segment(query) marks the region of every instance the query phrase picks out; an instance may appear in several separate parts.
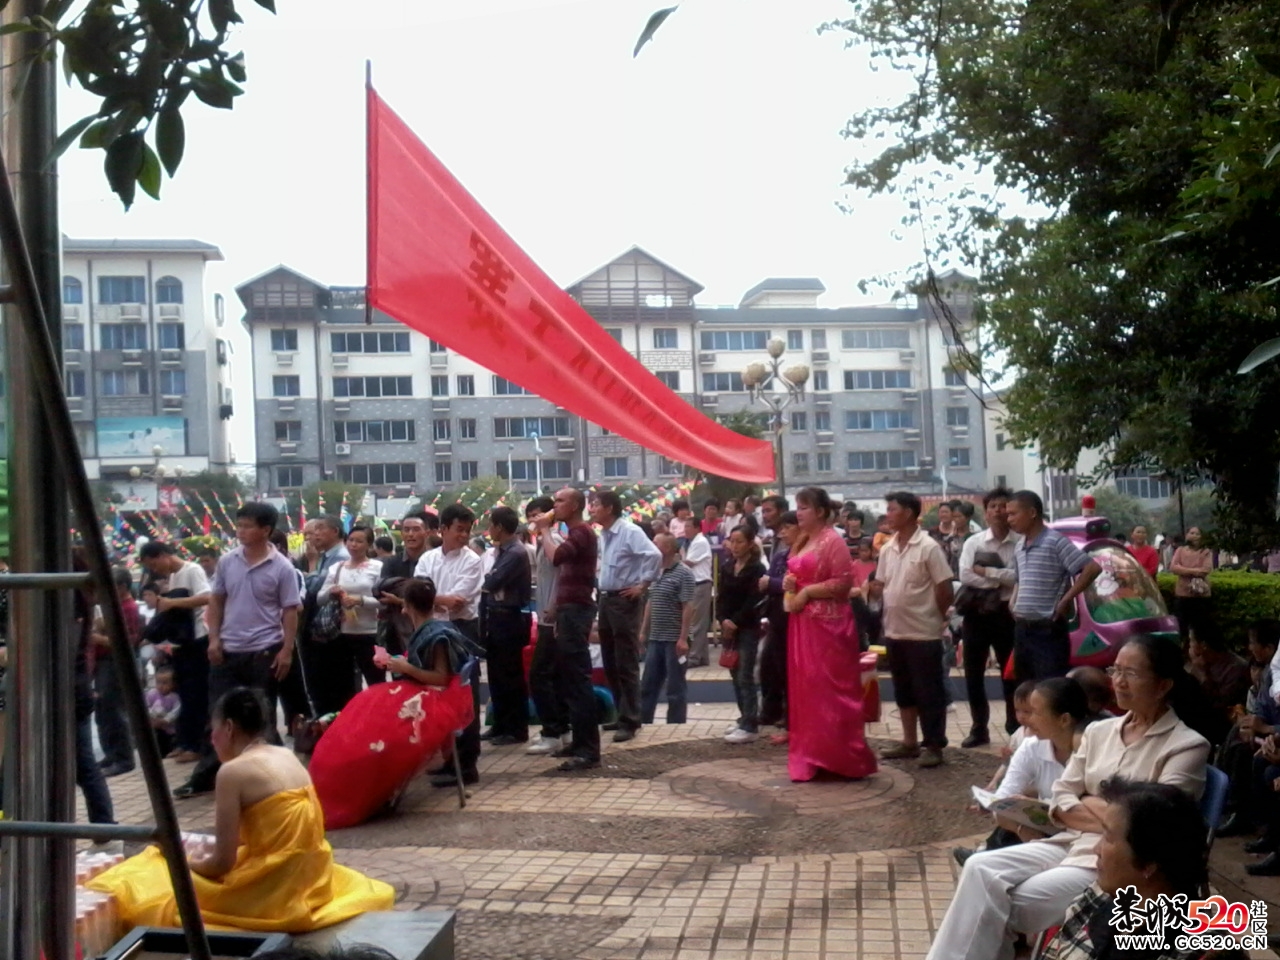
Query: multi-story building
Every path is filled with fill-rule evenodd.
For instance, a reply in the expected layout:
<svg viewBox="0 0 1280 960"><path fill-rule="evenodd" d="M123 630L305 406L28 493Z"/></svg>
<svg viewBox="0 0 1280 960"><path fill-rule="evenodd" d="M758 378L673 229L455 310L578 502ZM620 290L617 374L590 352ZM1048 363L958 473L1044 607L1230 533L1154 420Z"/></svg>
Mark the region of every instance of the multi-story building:
<svg viewBox="0 0 1280 960"><path fill-rule="evenodd" d="M153 476L157 464L169 472L225 471L234 460L227 438L226 422L233 414L229 366L230 348L220 329L226 324L223 298L206 290L206 263L224 259L217 246L191 239L134 240L63 239L63 346L65 390L89 478L126 482L137 472Z"/></svg>
<svg viewBox="0 0 1280 960"><path fill-rule="evenodd" d="M959 274L941 278L949 309L943 317L926 303L905 297L901 306L825 309L816 305L824 286L813 279L770 279L750 290L736 307L697 306L699 284L636 247L567 289L596 321L682 399L711 414L753 409L741 376L745 365L767 358L766 345L773 337L787 342L787 361L812 368L804 398L787 409L782 444L786 488L818 483L847 498L877 498L892 486L928 492L980 490L987 474L981 403L957 361L956 341L965 337L970 316L968 288ZM682 466L532 395L476 363L375 312L366 326L362 289L326 287L283 266L239 286L252 342L260 488L273 494L329 477L391 495L457 485L481 475L509 476L525 491L573 480L662 483L682 476Z"/></svg>

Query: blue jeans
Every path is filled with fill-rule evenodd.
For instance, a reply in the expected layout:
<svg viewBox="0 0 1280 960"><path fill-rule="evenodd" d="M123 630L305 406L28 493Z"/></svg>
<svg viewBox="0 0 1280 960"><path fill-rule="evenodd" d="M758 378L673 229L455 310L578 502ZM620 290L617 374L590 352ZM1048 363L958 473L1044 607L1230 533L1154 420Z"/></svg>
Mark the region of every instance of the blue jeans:
<svg viewBox="0 0 1280 960"><path fill-rule="evenodd" d="M735 694L740 713L738 724L739 728L750 733L758 733L759 701L759 688L755 679L755 672L759 642L759 630L739 629L735 636L734 645L738 652L739 662L732 674Z"/></svg>
<svg viewBox="0 0 1280 960"><path fill-rule="evenodd" d="M685 723L687 719L687 698L686 665L678 662L677 642L650 641L647 645L640 692L641 706L641 723L653 724L658 699L665 683L667 706L666 723Z"/></svg>
<svg viewBox="0 0 1280 960"><path fill-rule="evenodd" d="M92 722L89 716L77 722L75 734L76 746L76 784L83 792L90 824L108 824L115 823L112 798L105 777L94 756L92 738Z"/></svg>
<svg viewBox="0 0 1280 960"><path fill-rule="evenodd" d="M1070 668L1070 654L1068 629L1065 621L1056 618L1051 620L1015 620L1014 658L1016 679L1020 682L1027 680L1040 680L1065 676Z"/></svg>

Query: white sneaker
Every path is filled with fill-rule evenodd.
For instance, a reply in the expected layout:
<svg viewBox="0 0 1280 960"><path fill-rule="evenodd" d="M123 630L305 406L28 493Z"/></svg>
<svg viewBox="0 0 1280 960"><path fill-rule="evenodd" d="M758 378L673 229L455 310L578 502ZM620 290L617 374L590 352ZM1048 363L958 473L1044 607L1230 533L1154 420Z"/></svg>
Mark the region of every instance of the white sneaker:
<svg viewBox="0 0 1280 960"><path fill-rule="evenodd" d="M757 733L744 730L740 728L737 728L730 733L726 734L724 738L725 742L735 744L747 743L755 741L758 737Z"/></svg>
<svg viewBox="0 0 1280 960"><path fill-rule="evenodd" d="M735 732L740 729L738 722L734 722L725 728L724 735L726 736Z"/></svg>
<svg viewBox="0 0 1280 960"><path fill-rule="evenodd" d="M548 738L540 735L538 738L531 740L526 749L526 754L531 755L549 755L553 753L561 747L561 742L560 738Z"/></svg>

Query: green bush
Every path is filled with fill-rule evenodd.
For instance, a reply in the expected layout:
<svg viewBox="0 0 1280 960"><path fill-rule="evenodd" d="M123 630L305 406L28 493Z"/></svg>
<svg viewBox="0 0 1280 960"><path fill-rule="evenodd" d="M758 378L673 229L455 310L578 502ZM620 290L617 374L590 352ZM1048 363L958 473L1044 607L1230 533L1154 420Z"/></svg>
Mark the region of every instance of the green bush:
<svg viewBox="0 0 1280 960"><path fill-rule="evenodd" d="M1245 571L1225 570L1209 574L1211 611L1215 622L1222 631L1229 647L1243 655L1247 642L1247 629L1252 622L1262 619L1280 619L1280 576ZM1177 578L1170 573L1161 573L1158 577L1159 586L1171 613L1176 612L1174 590Z"/></svg>

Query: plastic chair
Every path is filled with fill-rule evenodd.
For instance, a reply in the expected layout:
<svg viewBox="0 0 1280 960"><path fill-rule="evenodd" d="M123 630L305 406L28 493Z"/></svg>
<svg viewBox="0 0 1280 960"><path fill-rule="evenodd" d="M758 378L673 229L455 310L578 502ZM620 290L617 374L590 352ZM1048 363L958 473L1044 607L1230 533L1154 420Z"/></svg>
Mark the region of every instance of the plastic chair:
<svg viewBox="0 0 1280 960"><path fill-rule="evenodd" d="M466 807L467 794L465 788L458 747L458 742L465 731L465 727L453 731L452 760L456 781L459 805L459 810ZM478 680L479 662L478 658L472 656L465 661L459 673L461 687L471 687Z"/></svg>

